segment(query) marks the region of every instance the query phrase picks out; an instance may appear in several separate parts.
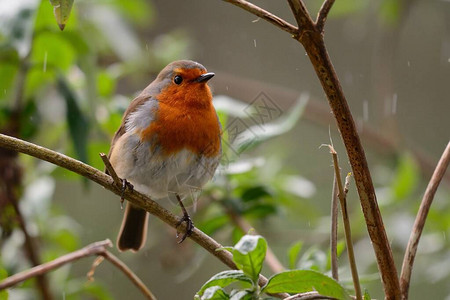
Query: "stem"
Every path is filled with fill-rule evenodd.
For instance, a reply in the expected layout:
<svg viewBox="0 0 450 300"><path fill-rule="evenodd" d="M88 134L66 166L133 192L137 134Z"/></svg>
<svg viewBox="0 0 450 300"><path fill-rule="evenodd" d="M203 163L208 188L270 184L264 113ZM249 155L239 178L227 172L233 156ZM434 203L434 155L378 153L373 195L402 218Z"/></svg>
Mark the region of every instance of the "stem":
<svg viewBox="0 0 450 300"><path fill-rule="evenodd" d="M450 163L450 141L446 147L438 163L427 187L424 195L412 230L404 256L400 280L401 293L404 300L408 299L408 295L412 269L417 251L420 238L424 228L426 219L437 189Z"/></svg>
<svg viewBox="0 0 450 300"><path fill-rule="evenodd" d="M337 153L331 145L329 145L330 153L332 154L334 167L335 171L335 176L339 192L338 195L340 201L342 213L346 243L348 256L355 290L356 298L358 300L362 300L362 295L356 263L355 258L352 240L350 223L347 209L346 198L346 193L343 186L341 178L339 165Z"/></svg>
<svg viewBox="0 0 450 300"><path fill-rule="evenodd" d="M324 27L328 14L332 7L335 1L336 0L325 0L321 8L320 9L317 17L316 26L319 31L322 32L324 31Z"/></svg>
<svg viewBox="0 0 450 300"><path fill-rule="evenodd" d="M334 174L332 194L331 217L331 227L330 244L331 262L331 266L332 276L337 282L339 279L338 269L337 246L337 242L338 220L338 189L337 185L336 174Z"/></svg>

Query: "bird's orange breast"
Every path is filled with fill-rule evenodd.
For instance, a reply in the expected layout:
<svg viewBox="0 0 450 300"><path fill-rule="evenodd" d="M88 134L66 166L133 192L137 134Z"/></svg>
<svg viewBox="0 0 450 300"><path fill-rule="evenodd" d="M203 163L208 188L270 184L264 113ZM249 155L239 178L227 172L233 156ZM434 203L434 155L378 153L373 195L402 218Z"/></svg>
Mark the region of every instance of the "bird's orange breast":
<svg viewBox="0 0 450 300"><path fill-rule="evenodd" d="M212 157L219 155L220 151L220 127L216 113L212 103L212 96L208 86L199 84L197 85L187 86L182 89L175 87L169 87L163 90L158 97L159 105L156 120L141 132L141 140L147 141L155 137L158 145L165 155L169 155L174 154L184 149L190 150L194 153Z"/></svg>

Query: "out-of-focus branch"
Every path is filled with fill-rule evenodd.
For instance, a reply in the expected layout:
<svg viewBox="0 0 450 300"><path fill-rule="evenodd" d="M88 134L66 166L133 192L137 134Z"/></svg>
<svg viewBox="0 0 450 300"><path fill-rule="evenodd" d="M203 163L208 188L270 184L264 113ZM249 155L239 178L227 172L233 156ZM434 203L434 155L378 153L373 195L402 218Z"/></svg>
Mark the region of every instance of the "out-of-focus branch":
<svg viewBox="0 0 450 300"><path fill-rule="evenodd" d="M450 141L446 147L439 161L427 187L420 206L408 243L404 257L400 279L400 284L402 295L402 299L407 300L412 270L419 242L430 207L437 189L450 163Z"/></svg>
<svg viewBox="0 0 450 300"><path fill-rule="evenodd" d="M85 257L96 255L100 255L104 257L119 269L140 289L147 299L154 300L156 299L148 288L143 283L126 265L113 255L107 251L107 247L112 247L112 244L110 240L105 240L103 241L95 242L81 249L65 255L46 263L34 267L28 270L18 273L7 278L0 282L0 290L11 287L30 278L37 277L49 272L60 267L65 264L70 263Z"/></svg>

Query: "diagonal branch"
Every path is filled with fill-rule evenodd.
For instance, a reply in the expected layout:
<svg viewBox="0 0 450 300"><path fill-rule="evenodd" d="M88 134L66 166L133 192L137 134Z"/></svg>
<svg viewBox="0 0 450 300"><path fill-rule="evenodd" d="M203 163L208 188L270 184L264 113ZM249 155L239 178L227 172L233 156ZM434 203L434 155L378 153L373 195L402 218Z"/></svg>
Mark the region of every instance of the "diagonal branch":
<svg viewBox="0 0 450 300"><path fill-rule="evenodd" d="M427 187L420 206L411 234L404 257L400 279L400 284L402 295L402 299L408 299L408 293L410 282L412 269L416 254L419 242L430 207L437 189L450 163L450 141L446 147L439 161Z"/></svg>
<svg viewBox="0 0 450 300"><path fill-rule="evenodd" d="M318 31L323 32L324 30L325 23L329 12L331 9L335 1L336 0L325 0L322 6L319 11L316 22L316 27Z"/></svg>
<svg viewBox="0 0 450 300"><path fill-rule="evenodd" d="M185 230L185 222L178 226L180 219L169 211L148 197L134 190L128 189L122 192L122 188L117 186L111 177L95 168L70 157L40 146L15 138L0 133L0 147L19 152L44 160L71 171L93 181L116 194L125 198L131 203L157 217L175 229L178 228ZM225 264L232 269L237 269L232 259L231 253L227 251L217 251L222 245L195 227L189 238L195 242L220 260ZM259 285L263 286L267 283L267 279L260 274ZM281 294L276 296L282 297Z"/></svg>
<svg viewBox="0 0 450 300"><path fill-rule="evenodd" d="M229 3L230 3L239 7L263 19L285 31L295 36L298 32L298 28L284 20L273 14L251 3L244 0L222 0Z"/></svg>

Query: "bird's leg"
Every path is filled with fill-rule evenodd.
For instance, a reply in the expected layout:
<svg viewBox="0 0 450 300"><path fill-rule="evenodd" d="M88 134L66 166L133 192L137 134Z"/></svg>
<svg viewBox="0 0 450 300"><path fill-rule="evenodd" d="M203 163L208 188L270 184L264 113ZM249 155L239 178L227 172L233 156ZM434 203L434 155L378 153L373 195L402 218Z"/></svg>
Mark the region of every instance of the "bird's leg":
<svg viewBox="0 0 450 300"><path fill-rule="evenodd" d="M177 194L176 193L176 197L181 208L183 213L183 216L176 225L176 227L180 226L183 222L186 222L186 230L181 239L178 243L182 243L187 237L191 235L194 228L194 224L187 211L183 204L181 199L179 195ZM177 239L179 233L177 231Z"/></svg>
<svg viewBox="0 0 450 300"><path fill-rule="evenodd" d="M134 187L129 181L128 182L125 178L120 180L122 180L121 198L120 200L121 204L121 209L123 209L123 203L125 199L124 198L124 194L127 188L131 191L135 188Z"/></svg>

